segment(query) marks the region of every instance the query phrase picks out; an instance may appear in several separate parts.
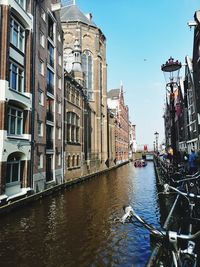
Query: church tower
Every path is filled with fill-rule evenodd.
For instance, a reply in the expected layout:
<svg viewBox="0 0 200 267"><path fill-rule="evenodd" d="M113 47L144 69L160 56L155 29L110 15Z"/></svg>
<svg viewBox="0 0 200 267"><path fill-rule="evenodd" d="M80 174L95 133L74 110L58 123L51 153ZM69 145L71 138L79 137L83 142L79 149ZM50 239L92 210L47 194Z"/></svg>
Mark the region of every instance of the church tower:
<svg viewBox="0 0 200 267"><path fill-rule="evenodd" d="M107 73L106 50L106 39L103 33L93 21L91 14L86 15L82 13L74 1L68 1L66 5L61 8L61 21L64 34L64 64L65 68L68 72L73 70L76 75L81 72L77 71L80 67L82 68L83 76L84 91L86 95L92 110L91 120L92 122L92 131L91 150L90 161L94 166L94 171L97 169L105 169L106 165L105 163L108 158L107 147L108 143L107 138Z"/></svg>

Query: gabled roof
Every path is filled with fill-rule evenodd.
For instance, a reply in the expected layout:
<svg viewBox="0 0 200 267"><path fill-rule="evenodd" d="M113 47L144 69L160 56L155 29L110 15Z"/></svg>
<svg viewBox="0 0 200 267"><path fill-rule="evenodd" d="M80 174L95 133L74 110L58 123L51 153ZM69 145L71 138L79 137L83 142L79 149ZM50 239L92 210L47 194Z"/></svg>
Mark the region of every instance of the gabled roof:
<svg viewBox="0 0 200 267"><path fill-rule="evenodd" d="M97 27L95 23L86 17L86 15L81 12L79 8L75 5L68 5L70 6L65 6L61 8L60 14L61 18L61 22L81 22L94 27Z"/></svg>
<svg viewBox="0 0 200 267"><path fill-rule="evenodd" d="M120 93L120 89L114 89L110 90L107 94L107 97L112 99L113 98L119 98Z"/></svg>

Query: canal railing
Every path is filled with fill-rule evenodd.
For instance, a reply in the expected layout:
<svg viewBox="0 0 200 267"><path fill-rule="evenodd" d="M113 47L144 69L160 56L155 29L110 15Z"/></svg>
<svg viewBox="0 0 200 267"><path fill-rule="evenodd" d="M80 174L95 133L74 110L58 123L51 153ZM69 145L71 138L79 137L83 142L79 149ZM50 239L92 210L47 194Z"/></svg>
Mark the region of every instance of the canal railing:
<svg viewBox="0 0 200 267"><path fill-rule="evenodd" d="M170 162L160 157L155 154L154 157L154 164L157 181L158 192L159 191L163 190L163 186L166 182L167 184L171 179L174 173L174 169ZM152 267L157 266L158 261L162 253L162 246L161 242L156 242L149 259L146 265L146 267ZM177 205L180 195L178 195L175 199L171 207L163 225L164 230L169 230L171 225L172 225L173 218L176 211Z"/></svg>

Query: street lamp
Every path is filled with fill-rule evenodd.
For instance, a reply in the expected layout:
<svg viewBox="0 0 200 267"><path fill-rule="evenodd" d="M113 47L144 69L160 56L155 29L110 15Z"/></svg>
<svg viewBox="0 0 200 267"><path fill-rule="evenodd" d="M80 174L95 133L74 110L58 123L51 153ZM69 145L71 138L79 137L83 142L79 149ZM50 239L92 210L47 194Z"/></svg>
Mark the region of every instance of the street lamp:
<svg viewBox="0 0 200 267"><path fill-rule="evenodd" d="M171 130L170 128L171 134L171 146L173 150L174 160L175 166L177 163L177 155L176 136L175 120L175 116L174 93L174 87L178 88L177 87L177 86L179 78L179 73L182 65L180 64L182 63L177 60L175 62L174 60L171 56L168 61L164 64L161 66L161 70L162 70L165 76L166 84L166 88L170 95L170 120Z"/></svg>
<svg viewBox="0 0 200 267"><path fill-rule="evenodd" d="M156 141L155 140L156 144L156 152L158 152L158 141L159 133L157 131L153 134L155 135L155 139Z"/></svg>
<svg viewBox="0 0 200 267"><path fill-rule="evenodd" d="M155 141L153 142L154 152L156 151L155 148Z"/></svg>

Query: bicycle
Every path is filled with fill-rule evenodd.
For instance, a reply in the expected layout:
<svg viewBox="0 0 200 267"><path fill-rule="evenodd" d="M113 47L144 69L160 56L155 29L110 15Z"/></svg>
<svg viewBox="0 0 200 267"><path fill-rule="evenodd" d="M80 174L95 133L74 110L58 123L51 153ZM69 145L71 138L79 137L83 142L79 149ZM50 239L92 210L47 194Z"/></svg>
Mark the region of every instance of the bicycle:
<svg viewBox="0 0 200 267"><path fill-rule="evenodd" d="M199 239L200 237L200 231L198 231L194 234L192 234L191 226L188 234L182 234L175 231L162 230L158 230L148 223L135 212L131 206L127 206L123 208L125 213L121 218L116 218L122 223L133 223L133 217L144 226L152 235L156 237L165 249L170 257L165 261L164 257L161 257L161 260L157 259L155 266L164 267L174 266L175 267L197 267L197 255L195 252L195 244L194 240ZM181 244L180 246L179 241L187 241L187 246L185 249L181 249ZM188 194L180 191L182 195ZM167 189L170 187L172 190L172 187L168 186ZM193 197L193 193L191 196ZM197 197L200 198L200 196Z"/></svg>

